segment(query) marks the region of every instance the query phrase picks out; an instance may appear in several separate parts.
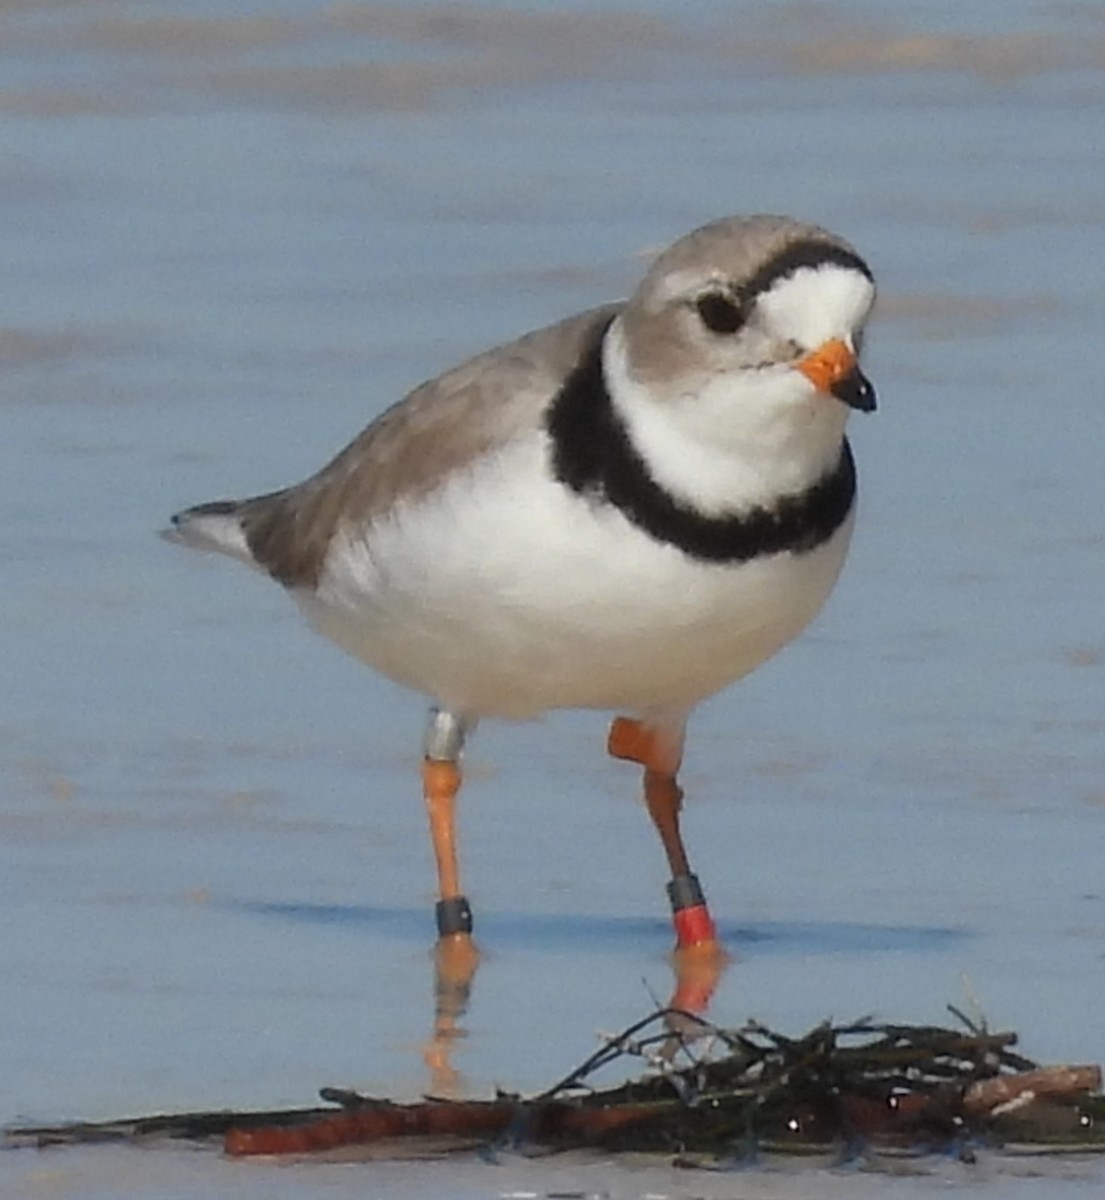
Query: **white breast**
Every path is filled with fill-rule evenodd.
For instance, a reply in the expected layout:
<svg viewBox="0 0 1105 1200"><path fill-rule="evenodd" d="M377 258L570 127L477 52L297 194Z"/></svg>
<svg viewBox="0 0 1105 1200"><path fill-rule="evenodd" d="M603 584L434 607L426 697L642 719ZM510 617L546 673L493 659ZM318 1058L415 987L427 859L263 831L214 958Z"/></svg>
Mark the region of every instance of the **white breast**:
<svg viewBox="0 0 1105 1200"><path fill-rule="evenodd" d="M810 553L777 555L732 566L697 562L641 533L615 509L587 501L550 479L545 467L545 435L535 432L415 504L397 507L387 519L366 529L347 529L334 540L317 592L297 596L304 611L320 631L383 674L435 698L458 714L524 717L559 706L617 709L639 714L683 710L755 668L799 632L820 609L840 570L850 535L850 520L830 540Z"/></svg>

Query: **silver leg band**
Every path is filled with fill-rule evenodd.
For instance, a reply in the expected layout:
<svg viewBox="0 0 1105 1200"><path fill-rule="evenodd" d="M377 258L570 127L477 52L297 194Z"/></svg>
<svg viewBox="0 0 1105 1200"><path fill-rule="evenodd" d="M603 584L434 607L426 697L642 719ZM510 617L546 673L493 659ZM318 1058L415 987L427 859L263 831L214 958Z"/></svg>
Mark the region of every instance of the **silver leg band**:
<svg viewBox="0 0 1105 1200"><path fill-rule="evenodd" d="M462 719L443 709L431 708L423 743L423 753L425 758L435 761L456 763L460 759L467 732L467 725Z"/></svg>

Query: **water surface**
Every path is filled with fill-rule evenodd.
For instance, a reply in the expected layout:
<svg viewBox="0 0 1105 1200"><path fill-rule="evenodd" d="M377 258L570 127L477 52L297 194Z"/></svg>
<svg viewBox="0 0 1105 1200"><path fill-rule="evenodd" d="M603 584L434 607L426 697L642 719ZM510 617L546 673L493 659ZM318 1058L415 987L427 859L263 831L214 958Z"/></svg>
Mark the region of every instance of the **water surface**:
<svg viewBox="0 0 1105 1200"><path fill-rule="evenodd" d="M686 769L688 842L737 959L713 1002L719 1021L756 1016L796 1033L827 1016L938 1020L969 983L995 1025L1021 1028L1030 1056L1098 1060L1105 904L1098 849L1105 832L1102 415L1097 347L1105 313L1105 202L1101 199L1105 26L1097 6L1065 3L696 5L453 5L84 2L0 5L0 481L4 679L0 697L0 903L3 943L0 1120L87 1118L180 1107L306 1104L323 1083L412 1098L432 1084L422 1053L432 1027L432 869L415 776L423 705L315 639L272 585L232 566L174 552L152 535L174 509L219 495L266 490L304 476L403 391L469 353L630 289L649 250L726 212L786 211L841 231L873 262L883 293L867 356L882 411L854 425L863 507L846 576L814 630L761 672L702 708L692 723ZM451 1062L463 1092L542 1088L670 989L661 856L637 800L635 772L605 759L601 716L565 713L528 726L486 725L472 746L460 825L465 869L486 954ZM316 1193L507 1195L511 1170L368 1167L285 1175L198 1156L100 1151L0 1159L9 1192L47 1196ZM885 1179L792 1174L687 1181L589 1165L571 1178L521 1166L522 1190L770 1196L881 1193ZM946 1164L902 1187L925 1196L980 1175ZM1004 1167L990 1182L1005 1197L1023 1186Z"/></svg>

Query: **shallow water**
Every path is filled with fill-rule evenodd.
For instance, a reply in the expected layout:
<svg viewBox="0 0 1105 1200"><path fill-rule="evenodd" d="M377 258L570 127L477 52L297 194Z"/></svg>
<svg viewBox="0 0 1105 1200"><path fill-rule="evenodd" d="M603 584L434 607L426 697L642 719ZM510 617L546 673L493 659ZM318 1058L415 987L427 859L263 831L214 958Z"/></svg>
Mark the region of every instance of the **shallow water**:
<svg viewBox="0 0 1105 1200"><path fill-rule="evenodd" d="M1021 1028L1026 1054L1049 1060L1098 1060L1105 901L1098 846L1105 831L1105 653L1101 386L1095 355L1105 310L1102 178L1105 22L1097 5L1070 3L698 5L689 17L658 4L448 7L344 4L20 3L0 3L0 452L2 656L8 686L0 692L1 1121L91 1118L182 1107L308 1104L323 1083L412 1098L437 1082L422 1058L432 1027L432 870L415 776L423 703L347 661L303 628L278 590L228 563L179 554L152 536L174 509L215 496L264 490L302 477L401 392L474 350L628 290L648 249L729 211L788 211L843 232L874 264L883 291L866 358L882 410L853 425L864 503L846 576L814 629L772 664L695 715L687 753L688 842L736 961L711 1009L723 1024L753 1015L795 1033L827 1016L938 1020L969 984L995 1026ZM662 864L628 768L605 760L601 716L568 713L526 726L486 725L472 746L461 820L463 861L485 955L450 1063L461 1092L542 1088L671 989ZM0 1155L0 1191L37 1196L256 1194L507 1195L512 1189L638 1195L882 1195L884 1176L765 1170L734 1178L639 1174L606 1164L242 1166L201 1154L99 1151ZM981 1178L1006 1197L1035 1186L1008 1168L940 1165L893 1188L918 1197ZM1101 1186L1092 1163L1063 1194Z"/></svg>

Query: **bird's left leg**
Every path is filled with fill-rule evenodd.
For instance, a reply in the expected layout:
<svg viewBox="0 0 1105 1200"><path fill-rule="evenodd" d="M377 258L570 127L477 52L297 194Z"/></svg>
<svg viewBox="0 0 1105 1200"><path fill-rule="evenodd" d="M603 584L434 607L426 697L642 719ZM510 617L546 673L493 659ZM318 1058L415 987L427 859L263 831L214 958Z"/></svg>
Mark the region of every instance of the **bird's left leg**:
<svg viewBox="0 0 1105 1200"><path fill-rule="evenodd" d="M614 757L635 762L644 767L644 797L651 819L660 836L672 875L667 889L672 908L676 940L674 959L676 987L668 1007L695 1012L705 1011L727 962L698 879L691 871L678 823L684 793L676 780L683 753L684 723L654 725L620 716L611 723L607 751Z"/></svg>
<svg viewBox="0 0 1105 1200"><path fill-rule="evenodd" d="M679 825L683 794L677 780L684 742L684 725L653 725L620 716L611 723L607 750L614 757L635 762L644 767L644 799L660 838L673 876L667 887L672 908L676 939L676 968L679 984L672 1007L704 1008L725 960L702 889L696 876L691 872Z"/></svg>

